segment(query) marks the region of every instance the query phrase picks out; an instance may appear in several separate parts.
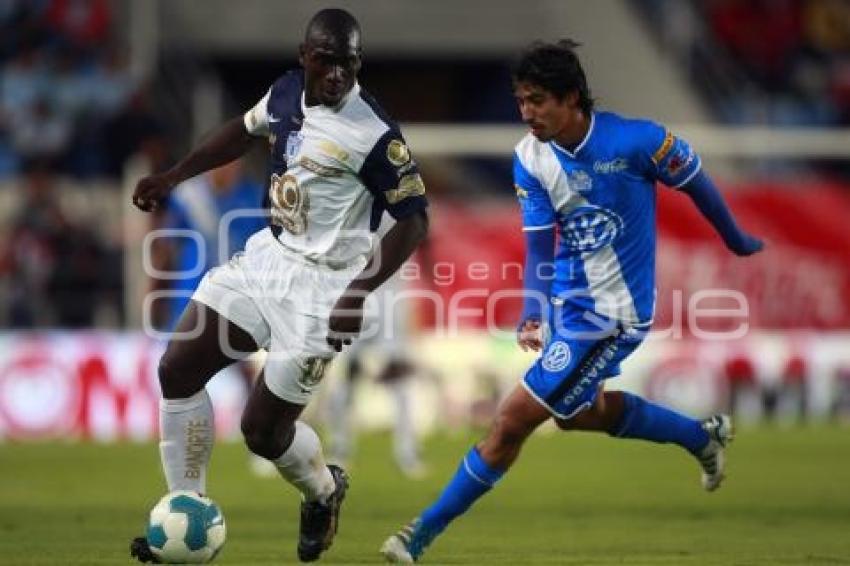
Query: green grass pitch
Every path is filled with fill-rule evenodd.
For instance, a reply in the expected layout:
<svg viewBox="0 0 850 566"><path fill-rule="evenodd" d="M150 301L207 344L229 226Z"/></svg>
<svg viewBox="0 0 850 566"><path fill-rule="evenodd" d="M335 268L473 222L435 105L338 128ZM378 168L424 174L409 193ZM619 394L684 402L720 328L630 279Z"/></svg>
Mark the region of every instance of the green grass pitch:
<svg viewBox="0 0 850 566"><path fill-rule="evenodd" d="M450 528L425 555L425 564L755 565L850 564L850 429L815 427L794 429L744 429L730 449L728 482L715 494L705 494L699 486L696 462L674 447L581 434L555 433L533 437L517 464L496 489ZM131 564L126 548L131 537L142 532L147 511L164 491L155 445L25 444L0 444L0 565L64 565ZM322 562L333 564L379 564L377 550L382 540L434 498L474 436L432 437L425 446L432 474L422 482L405 481L391 465L388 436L362 437L337 540ZM210 495L221 504L228 524L228 541L217 563L231 565L275 565L296 563L297 499L294 490L278 479L258 479L249 474L245 449L235 443L216 446L211 467Z"/></svg>

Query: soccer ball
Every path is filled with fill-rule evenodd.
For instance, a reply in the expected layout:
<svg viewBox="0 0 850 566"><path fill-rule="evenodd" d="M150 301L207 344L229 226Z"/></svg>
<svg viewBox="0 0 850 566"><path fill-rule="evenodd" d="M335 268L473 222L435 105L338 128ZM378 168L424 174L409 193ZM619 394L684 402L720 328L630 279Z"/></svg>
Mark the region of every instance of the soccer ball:
<svg viewBox="0 0 850 566"><path fill-rule="evenodd" d="M218 506L211 500L190 491L174 491L164 496L152 509L146 535L149 546L154 555L163 563L206 563L212 561L221 549L225 541L226 530L224 518Z"/></svg>

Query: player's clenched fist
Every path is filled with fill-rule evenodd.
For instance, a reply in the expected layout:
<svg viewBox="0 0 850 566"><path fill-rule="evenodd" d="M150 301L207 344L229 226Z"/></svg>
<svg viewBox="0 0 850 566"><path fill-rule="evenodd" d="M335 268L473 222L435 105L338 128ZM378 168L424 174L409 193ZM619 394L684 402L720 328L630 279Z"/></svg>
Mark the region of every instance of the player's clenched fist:
<svg viewBox="0 0 850 566"><path fill-rule="evenodd" d="M156 210L168 195L176 184L167 173L149 175L141 179L136 186L132 199L133 204L142 211L150 212Z"/></svg>
<svg viewBox="0 0 850 566"><path fill-rule="evenodd" d="M540 320L530 319L520 325L517 331L517 342L523 351L528 351L529 348L534 351L539 351L543 345L543 335Z"/></svg>
<svg viewBox="0 0 850 566"><path fill-rule="evenodd" d="M365 296L361 293L346 292L337 301L329 317L327 343L339 353L344 345L350 345L353 339L357 337L361 331L363 316L363 308Z"/></svg>

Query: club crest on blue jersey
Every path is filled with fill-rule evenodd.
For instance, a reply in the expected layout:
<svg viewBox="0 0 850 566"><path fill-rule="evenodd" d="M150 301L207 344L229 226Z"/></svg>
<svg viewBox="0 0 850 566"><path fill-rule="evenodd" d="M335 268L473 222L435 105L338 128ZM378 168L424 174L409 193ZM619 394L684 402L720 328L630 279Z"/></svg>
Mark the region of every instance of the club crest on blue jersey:
<svg viewBox="0 0 850 566"><path fill-rule="evenodd" d="M624 223L621 217L613 211L594 205L584 205L576 208L563 219L563 227L564 245L568 246L571 251L578 252L593 252L613 243L623 231Z"/></svg>
<svg viewBox="0 0 850 566"><path fill-rule="evenodd" d="M569 365L571 358L571 352L567 343L563 341L556 341L550 345L542 361L543 368L547 371L552 372L558 372L563 370Z"/></svg>
<svg viewBox="0 0 850 566"><path fill-rule="evenodd" d="M299 152L303 141L303 134L299 131L293 131L288 134L286 142L285 155L286 160L289 161Z"/></svg>

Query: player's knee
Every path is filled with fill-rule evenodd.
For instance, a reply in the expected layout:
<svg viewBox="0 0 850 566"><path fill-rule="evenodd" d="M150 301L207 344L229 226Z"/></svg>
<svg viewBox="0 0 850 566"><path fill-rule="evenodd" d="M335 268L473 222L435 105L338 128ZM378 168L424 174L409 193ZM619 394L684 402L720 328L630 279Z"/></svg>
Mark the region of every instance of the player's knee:
<svg viewBox="0 0 850 566"><path fill-rule="evenodd" d="M589 408L568 419L555 419L555 423L560 429L565 431L576 430L588 431L601 430L601 416L595 408Z"/></svg>
<svg viewBox="0 0 850 566"><path fill-rule="evenodd" d="M241 420L241 430L247 447L253 453L270 460L274 460L278 458L284 453L291 443L294 435L294 428L291 424L275 423L267 419L257 418L246 413Z"/></svg>
<svg viewBox="0 0 850 566"><path fill-rule="evenodd" d="M158 367L158 377L163 397L167 399L174 399L187 398L197 392L197 388L193 387L185 381L184 374L174 359L166 353L161 357Z"/></svg>
<svg viewBox="0 0 850 566"><path fill-rule="evenodd" d="M528 434L524 427L508 416L504 415L500 415L496 420L489 436L490 444L498 448L507 448L519 445L523 442Z"/></svg>
<svg viewBox="0 0 850 566"><path fill-rule="evenodd" d="M273 443L273 435L270 430L255 419L250 418L244 414L241 423L241 429L245 443L249 450L253 453L268 459L273 459L281 454L275 454Z"/></svg>

